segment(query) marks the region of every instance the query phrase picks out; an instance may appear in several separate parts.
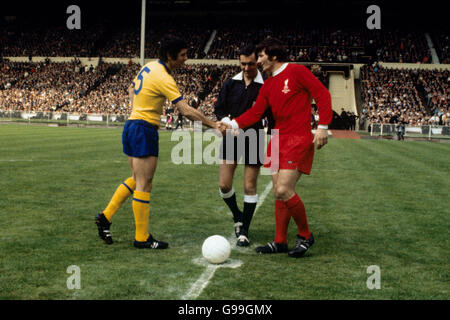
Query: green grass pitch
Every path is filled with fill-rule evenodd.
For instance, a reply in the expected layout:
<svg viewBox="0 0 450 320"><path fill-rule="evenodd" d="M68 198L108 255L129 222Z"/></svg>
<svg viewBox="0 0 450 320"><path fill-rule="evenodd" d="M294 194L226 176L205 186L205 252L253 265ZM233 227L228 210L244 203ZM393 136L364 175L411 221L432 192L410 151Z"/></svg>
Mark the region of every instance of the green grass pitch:
<svg viewBox="0 0 450 320"><path fill-rule="evenodd" d="M177 142L170 141L170 132L160 131L160 157L151 195L150 232L158 239L169 242L171 248L162 251L138 250L133 247L134 223L130 199L113 218L112 233L115 243L109 246L99 240L94 222L94 215L105 207L117 186L130 175L127 160L121 149L121 129L54 127L0 124L0 299L182 299L207 268L192 261L201 257L201 244L209 235L220 234L232 240L233 226L231 216L218 194L218 165L175 165L170 161L171 149ZM317 151L311 176L303 176L296 188L306 207L310 226L317 242L303 259L291 259L286 254L258 255L253 249L272 240L274 235L274 201L272 193L268 194L252 221L249 248L233 248L230 258L243 262L239 268L218 268L197 299L294 299L449 299L449 174L450 144L441 143L330 139L324 150ZM72 290L67 288L67 268L72 265L79 266L81 288ZM367 268L373 265L380 267L380 289L369 289ZM243 171L241 165L236 174L234 186L241 206L243 199ZM258 194L262 194L271 177L262 175L258 182ZM294 244L296 229L292 220L289 230L289 244Z"/></svg>

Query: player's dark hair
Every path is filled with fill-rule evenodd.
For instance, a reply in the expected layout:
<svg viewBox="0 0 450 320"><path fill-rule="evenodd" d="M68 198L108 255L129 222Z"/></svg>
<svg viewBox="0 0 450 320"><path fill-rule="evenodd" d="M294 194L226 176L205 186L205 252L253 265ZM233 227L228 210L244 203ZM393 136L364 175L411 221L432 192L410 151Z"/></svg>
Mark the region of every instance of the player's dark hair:
<svg viewBox="0 0 450 320"><path fill-rule="evenodd" d="M275 38L265 38L256 48L256 53L258 54L263 51L265 51L265 52L271 61L275 56L277 57L277 61L282 62L286 62L288 58L288 54L286 48L281 41Z"/></svg>
<svg viewBox="0 0 450 320"><path fill-rule="evenodd" d="M176 60L180 51L183 49L189 48L188 47L187 43L183 40L177 37L173 36L170 35L161 40L161 43L159 51L159 59L164 62L168 62L168 56L169 56L174 60Z"/></svg>
<svg viewBox="0 0 450 320"><path fill-rule="evenodd" d="M255 54L255 56L257 56L256 49L255 45L251 44L247 45L241 49L240 48L239 55L250 56L253 54Z"/></svg>

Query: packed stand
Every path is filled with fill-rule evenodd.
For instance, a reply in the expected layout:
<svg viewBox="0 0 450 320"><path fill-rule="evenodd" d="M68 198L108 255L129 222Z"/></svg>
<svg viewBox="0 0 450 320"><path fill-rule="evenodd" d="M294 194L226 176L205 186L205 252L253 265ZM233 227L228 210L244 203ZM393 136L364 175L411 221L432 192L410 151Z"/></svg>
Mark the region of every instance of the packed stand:
<svg viewBox="0 0 450 320"><path fill-rule="evenodd" d="M99 84L106 75L109 64L103 64L98 67L88 66L84 67L76 63L13 63L5 60L1 65L0 88L0 109L5 110L28 111L51 111L66 104L75 101L89 92L94 87Z"/></svg>
<svg viewBox="0 0 450 320"><path fill-rule="evenodd" d="M117 114L126 115L131 112L128 95L128 86L139 71L141 65L130 62L126 64L117 64L101 63L98 67L88 66L82 66L78 58L72 62L60 63L13 63L6 60L0 65L0 106L3 110L32 111L51 111L56 110L66 112L84 114ZM240 67L236 65L212 65L200 64L198 65L188 65L181 69L174 70L173 75L183 95L191 105L198 108L208 116L214 117L213 108L222 86L226 79L240 72ZM328 78L318 65L307 66L328 87ZM173 106L168 102L165 108L173 111Z"/></svg>
<svg viewBox="0 0 450 320"><path fill-rule="evenodd" d="M70 104L61 109L62 111L74 113L103 114L130 115L131 111L131 107L129 101L128 88L131 82L139 71L141 65L133 63L118 66L119 71L118 72L107 77L104 82L100 83L98 87L88 93L88 94L70 102Z"/></svg>
<svg viewBox="0 0 450 320"><path fill-rule="evenodd" d="M47 28L49 27L29 26L26 25L18 27L6 27L0 33L0 56L27 56L25 57L33 56L54 57L58 56L65 57L69 57L78 56L82 57L97 56L95 45L102 37L106 30L104 26L98 25L88 29L83 28L80 30L69 30L66 26Z"/></svg>
<svg viewBox="0 0 450 320"><path fill-rule="evenodd" d="M188 25L177 24L177 30L174 30L169 23L164 23L146 30L145 54L146 58L157 58L158 54L159 44L164 35L171 34L185 38L186 34L189 34L188 45L188 57L192 59L200 59L204 57L203 50L210 36L212 31L201 27L196 27ZM134 58L140 56L140 32L139 28L125 27L111 32L111 40L100 45L98 49L98 55L104 57L117 57Z"/></svg>
<svg viewBox="0 0 450 320"><path fill-rule="evenodd" d="M4 27L0 32L0 56L20 56L31 57L35 56L52 57L71 57L75 56L84 57L113 57L134 58L140 56L140 27L134 27L99 24L91 27L85 27L80 30L69 30L64 26L58 27L12 26ZM186 34L189 34L188 45L188 56L196 60L204 57L203 50L212 32L201 24L193 25L176 23L178 29L172 29L175 24L168 21L160 22L150 22L156 25L147 28L146 35L145 55L149 58L157 58L158 44L164 35L173 34L186 38Z"/></svg>
<svg viewBox="0 0 450 320"><path fill-rule="evenodd" d="M413 63L431 63L431 53L423 33L404 32L396 30L350 30L334 28L319 28L309 29L297 24L292 25L274 26L266 25L260 28L252 24L245 25L239 25L227 27L219 30L210 49L207 54L207 58L220 59L236 59L240 48L248 43L258 43L268 36L277 38L287 45L289 52L289 60L295 62L332 62L336 63L343 62L361 62L365 56L373 56L373 60L388 62Z"/></svg>
<svg viewBox="0 0 450 320"><path fill-rule="evenodd" d="M219 22L201 19L178 20L151 18L146 31L146 42L145 55L149 58L157 58L158 44L164 34L173 34L184 38L189 42L188 56L192 59L236 59L240 48L249 43L258 43L269 36L278 38L287 45L289 52L289 60L293 62L347 62L351 63L366 62L367 56L372 56L374 60L386 62L415 63L431 63L431 53L423 32L382 29L383 30L354 29L331 27L315 28L303 25L299 22L272 23L265 21L236 21L231 19ZM138 57L140 53L140 26L134 26L111 24L99 24L79 30L68 30L65 26L52 28L29 26L5 26L0 32L0 56L76 56L85 57L91 56L130 58ZM448 35L432 35L442 64L448 62ZM218 31L206 55L203 51L214 30Z"/></svg>
<svg viewBox="0 0 450 320"><path fill-rule="evenodd" d="M368 65L362 67L360 71L360 76L362 87L362 97L363 106L362 111L363 117L367 119L372 123L392 123L403 122L410 125L425 125L429 124L444 125L448 125L449 121L447 117L449 110L448 106L449 98L449 88L448 90L449 75L448 71L409 69L392 69L384 68L376 64L372 66ZM440 115L438 121L433 117L436 113Z"/></svg>

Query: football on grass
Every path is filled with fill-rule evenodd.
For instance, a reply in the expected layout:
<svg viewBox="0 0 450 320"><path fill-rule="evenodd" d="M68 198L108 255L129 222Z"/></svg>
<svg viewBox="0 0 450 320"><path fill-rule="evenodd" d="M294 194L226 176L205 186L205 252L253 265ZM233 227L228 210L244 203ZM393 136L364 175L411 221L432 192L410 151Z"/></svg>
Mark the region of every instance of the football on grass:
<svg viewBox="0 0 450 320"><path fill-rule="evenodd" d="M207 238L204 242L202 246L202 253L204 258L209 262L215 264L219 264L225 262L228 258L232 249L228 240L222 236L218 235L214 235Z"/></svg>

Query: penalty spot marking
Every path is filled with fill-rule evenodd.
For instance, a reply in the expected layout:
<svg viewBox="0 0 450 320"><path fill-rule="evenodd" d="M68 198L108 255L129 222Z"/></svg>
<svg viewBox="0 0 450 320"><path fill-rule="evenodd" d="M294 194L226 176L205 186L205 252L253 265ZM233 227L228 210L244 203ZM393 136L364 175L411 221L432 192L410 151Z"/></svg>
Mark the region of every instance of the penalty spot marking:
<svg viewBox="0 0 450 320"><path fill-rule="evenodd" d="M196 299L207 286L214 275L215 271L219 268L227 267L235 269L241 266L243 262L239 260L229 259L222 264L210 264L207 260L202 257L197 258L193 259L193 263L202 266L206 267L206 269L201 275L191 286L187 293L180 298L183 300L191 300ZM264 191L258 201L254 214L262 204L267 196L271 190L273 186L272 180L267 185ZM227 239L233 244L231 246L233 250L236 246L236 240L234 232L231 237Z"/></svg>

